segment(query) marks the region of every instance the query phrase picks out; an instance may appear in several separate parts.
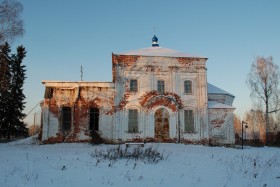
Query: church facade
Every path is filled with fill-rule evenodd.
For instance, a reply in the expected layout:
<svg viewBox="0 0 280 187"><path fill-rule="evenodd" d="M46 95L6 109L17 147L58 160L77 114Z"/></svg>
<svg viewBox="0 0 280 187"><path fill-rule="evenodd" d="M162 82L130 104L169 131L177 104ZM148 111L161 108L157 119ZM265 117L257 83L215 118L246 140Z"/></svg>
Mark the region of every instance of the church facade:
<svg viewBox="0 0 280 187"><path fill-rule="evenodd" d="M94 136L98 136L107 142L117 143L124 142L168 142L214 144L222 145L226 144L231 145L235 142L234 135L233 114L234 108L232 104L234 99L233 95L207 82L207 73L206 64L207 58L188 54L165 48L159 47L157 38L155 35L152 40L152 47L112 55L112 66L113 82L92 82L80 81L76 82L66 81L43 81L45 92L44 100L41 104L42 112L42 130L40 138L44 143L75 142L89 142Z"/></svg>

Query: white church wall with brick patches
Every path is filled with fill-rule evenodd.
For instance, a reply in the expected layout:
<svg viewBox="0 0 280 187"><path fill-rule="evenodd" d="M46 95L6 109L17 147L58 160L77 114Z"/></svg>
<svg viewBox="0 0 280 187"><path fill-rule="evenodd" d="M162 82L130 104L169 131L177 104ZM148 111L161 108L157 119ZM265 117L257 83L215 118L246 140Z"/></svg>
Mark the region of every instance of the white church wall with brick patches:
<svg viewBox="0 0 280 187"><path fill-rule="evenodd" d="M206 64L207 58L180 52L158 46L158 38L154 35L152 47L121 53L112 53L112 66L113 82L88 82L42 81L46 88L45 98L41 105L42 109L42 127L41 140L46 143L67 142L90 142L96 135L107 142L165 142L214 144L234 144L233 115L234 107L232 107L233 95L207 82L207 73Z"/></svg>

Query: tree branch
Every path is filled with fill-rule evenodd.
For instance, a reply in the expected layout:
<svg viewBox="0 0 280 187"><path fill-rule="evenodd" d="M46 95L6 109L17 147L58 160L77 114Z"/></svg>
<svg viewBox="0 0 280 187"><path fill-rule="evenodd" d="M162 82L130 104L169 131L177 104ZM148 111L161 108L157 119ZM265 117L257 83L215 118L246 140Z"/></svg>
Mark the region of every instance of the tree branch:
<svg viewBox="0 0 280 187"><path fill-rule="evenodd" d="M280 111L280 108L277 109L272 111L267 112L269 113L272 113Z"/></svg>

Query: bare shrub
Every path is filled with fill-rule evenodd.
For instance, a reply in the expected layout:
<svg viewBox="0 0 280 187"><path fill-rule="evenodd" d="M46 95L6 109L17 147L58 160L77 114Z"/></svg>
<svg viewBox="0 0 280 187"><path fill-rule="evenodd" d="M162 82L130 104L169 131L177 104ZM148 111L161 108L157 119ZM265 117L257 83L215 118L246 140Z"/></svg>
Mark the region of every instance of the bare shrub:
<svg viewBox="0 0 280 187"><path fill-rule="evenodd" d="M147 148L145 148L138 146L133 148L121 146L122 145L119 145L112 148L110 148L104 151L105 150L101 150L95 149L95 151L90 155L94 158L97 158L99 164L100 160L108 160L112 162L113 163L119 160L124 159L132 160L137 161L141 161L145 163L150 163L157 164L159 161L164 160L168 157L166 156L165 156L161 153L155 148L151 146Z"/></svg>
<svg viewBox="0 0 280 187"><path fill-rule="evenodd" d="M28 132L29 136L32 136L40 133L41 129L42 128L38 125L33 125L28 128Z"/></svg>

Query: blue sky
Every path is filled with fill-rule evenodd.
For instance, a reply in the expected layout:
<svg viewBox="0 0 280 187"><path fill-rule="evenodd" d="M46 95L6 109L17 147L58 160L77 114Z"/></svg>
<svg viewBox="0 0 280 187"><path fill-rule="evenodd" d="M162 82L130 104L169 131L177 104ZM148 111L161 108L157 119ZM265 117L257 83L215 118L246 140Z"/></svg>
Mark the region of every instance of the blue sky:
<svg viewBox="0 0 280 187"><path fill-rule="evenodd" d="M256 56L273 56L275 64L280 64L280 1L276 0L265 1L261 0L237 0L233 1L217 0L208 1L204 0L143 0L139 1L123 0L114 1L98 0L51 0L45 1L41 0L21 0L24 7L23 17L26 31L25 35L16 41L13 46L23 44L28 52L25 61L27 68L27 77L25 85L26 105L26 114L42 99L44 94L44 87L40 81L45 80L61 80L76 81L80 80L80 66L84 65L84 81L112 81L111 58L112 52L117 53L151 46L151 39L155 31L159 39L160 46L192 54L208 57L207 65L208 81L213 84L235 95L234 105L236 109L235 113L241 116L251 107L251 102L249 90L245 82L251 64Z"/></svg>

